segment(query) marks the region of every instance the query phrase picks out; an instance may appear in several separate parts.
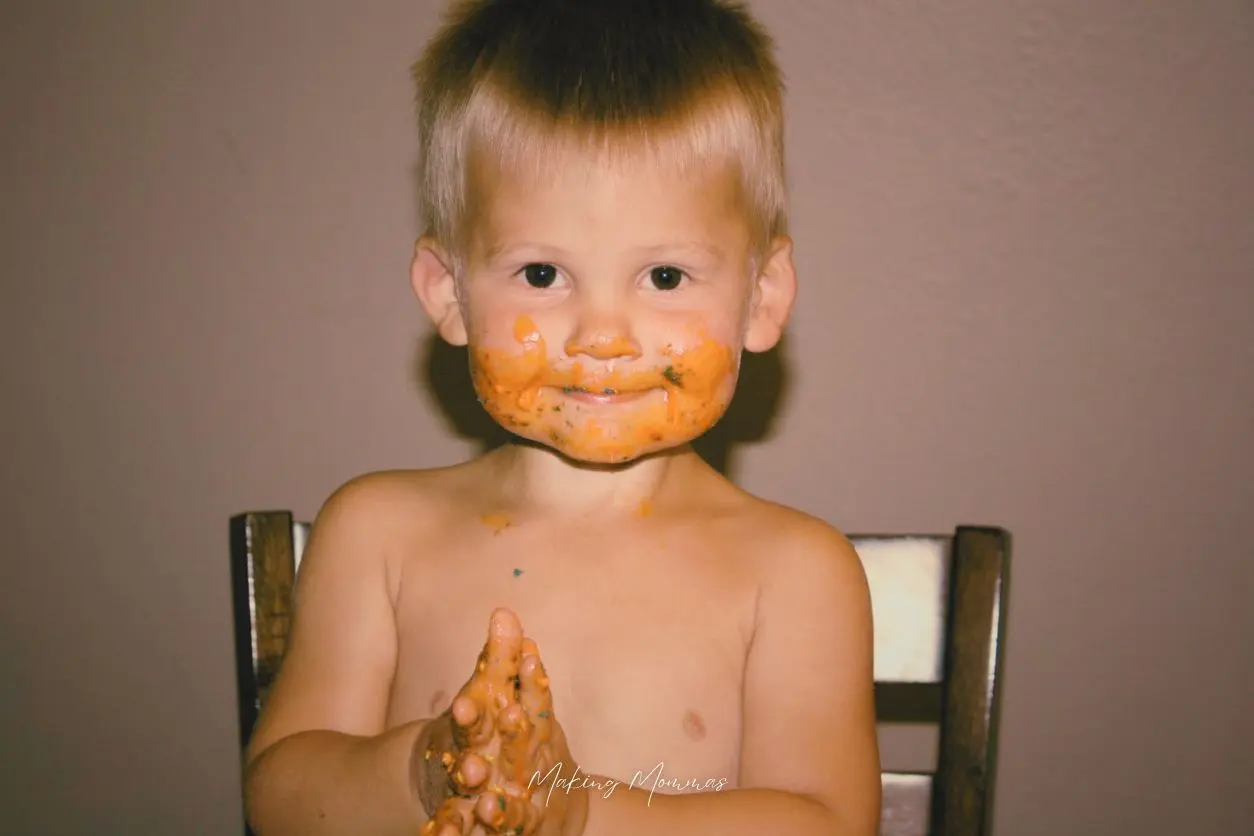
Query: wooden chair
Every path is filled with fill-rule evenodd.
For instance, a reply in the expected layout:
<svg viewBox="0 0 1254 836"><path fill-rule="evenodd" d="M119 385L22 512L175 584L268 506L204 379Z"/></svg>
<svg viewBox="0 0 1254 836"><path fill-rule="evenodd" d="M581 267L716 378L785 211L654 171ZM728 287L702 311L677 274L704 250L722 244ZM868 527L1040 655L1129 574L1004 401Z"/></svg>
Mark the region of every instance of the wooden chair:
<svg viewBox="0 0 1254 836"><path fill-rule="evenodd" d="M935 721L940 727L935 772L884 772L881 836L990 836L992 812L1010 550L1010 534L999 528L962 526L948 536L852 536L870 584L875 625L875 674L879 722Z"/></svg>
<svg viewBox="0 0 1254 836"><path fill-rule="evenodd" d="M939 747L935 772L884 772L881 836L986 836L990 834L1010 547L1009 533L997 528L962 526L952 534L923 536L879 535L850 537L863 561L870 584L875 622L875 668L877 711L882 722L933 721L939 724ZM290 620L289 604L299 562L310 528L285 511L241 513L230 520L231 568L234 604L241 747L246 743L283 657Z"/></svg>

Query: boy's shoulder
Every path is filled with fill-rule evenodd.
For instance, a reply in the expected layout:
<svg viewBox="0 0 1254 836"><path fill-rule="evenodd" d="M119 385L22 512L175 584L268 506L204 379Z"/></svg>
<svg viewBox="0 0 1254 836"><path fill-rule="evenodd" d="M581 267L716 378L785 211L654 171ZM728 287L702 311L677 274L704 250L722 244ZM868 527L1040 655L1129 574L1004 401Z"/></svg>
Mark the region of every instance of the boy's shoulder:
<svg viewBox="0 0 1254 836"><path fill-rule="evenodd" d="M372 543L382 546L402 541L445 520L458 506L460 497L468 490L467 464L425 469L399 469L368 472L351 478L333 491L318 511L313 528L315 537L333 532L337 539L349 539L362 548Z"/></svg>
<svg viewBox="0 0 1254 836"><path fill-rule="evenodd" d="M757 563L759 577L764 584L785 583L836 583L844 586L865 587L866 581L862 563L850 540L841 530L824 519L794 507L762 498L740 490L732 516L736 539L746 548L742 551Z"/></svg>
<svg viewBox="0 0 1254 836"><path fill-rule="evenodd" d="M327 503L359 503L371 505L382 500L417 502L436 499L467 480L467 472L476 463L472 460L464 463L426 468L394 469L370 471L352 477L336 488L328 499Z"/></svg>
<svg viewBox="0 0 1254 836"><path fill-rule="evenodd" d="M849 662L869 675L873 630L872 601L865 567L848 537L832 524L812 514L785 505L755 498L746 509L747 527L752 530L753 545L743 552L752 561L755 590L751 647L755 648L756 670L769 681L787 674L798 664L812 665L816 657L811 654L816 643L824 646L824 659L840 661L838 668ZM821 693L834 685L820 675L803 687L817 687Z"/></svg>

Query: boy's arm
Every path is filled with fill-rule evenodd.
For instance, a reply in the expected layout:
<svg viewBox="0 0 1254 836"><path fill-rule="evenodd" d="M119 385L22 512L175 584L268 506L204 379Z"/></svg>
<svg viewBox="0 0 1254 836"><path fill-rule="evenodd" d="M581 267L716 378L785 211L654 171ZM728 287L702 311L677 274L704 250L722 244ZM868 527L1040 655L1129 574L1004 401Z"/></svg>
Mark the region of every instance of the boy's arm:
<svg viewBox="0 0 1254 836"><path fill-rule="evenodd" d="M246 751L244 785L248 819L259 836L294 834L415 834L426 819L410 777L410 756L423 723L413 723L384 734L386 706L397 659L397 643L388 565L388 542L398 542L390 533L388 510L397 506L397 486L381 475L351 482L330 498L319 515L302 561L295 597L292 630L283 664Z"/></svg>
<svg viewBox="0 0 1254 836"><path fill-rule="evenodd" d="M825 524L810 519L771 556L776 565L760 591L756 629L750 646L744 683L740 789L689 795L654 795L650 801L646 790L619 788L607 799L592 793L585 836L613 836L620 833L702 834L780 834L784 836L876 836L880 817L881 783L874 701L872 627L869 591L861 562L847 540Z"/></svg>

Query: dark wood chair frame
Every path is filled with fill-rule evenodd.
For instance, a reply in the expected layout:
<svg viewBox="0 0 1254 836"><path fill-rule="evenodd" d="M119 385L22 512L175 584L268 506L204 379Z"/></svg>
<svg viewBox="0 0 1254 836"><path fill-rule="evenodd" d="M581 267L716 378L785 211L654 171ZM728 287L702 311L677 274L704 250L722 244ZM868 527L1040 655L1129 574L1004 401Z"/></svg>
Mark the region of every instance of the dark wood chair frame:
<svg viewBox="0 0 1254 836"><path fill-rule="evenodd" d="M937 721L940 725L936 772L885 772L881 835L891 836L989 836L991 829L1011 543L1009 532L996 527L960 526L952 535L870 535L850 537L856 548L920 540L943 551L939 587L942 635L936 636L939 677L876 682L877 710L881 722ZM236 647L240 745L245 747L282 660L291 621L291 601L299 560L310 527L285 510L242 513L230 519L231 575Z"/></svg>

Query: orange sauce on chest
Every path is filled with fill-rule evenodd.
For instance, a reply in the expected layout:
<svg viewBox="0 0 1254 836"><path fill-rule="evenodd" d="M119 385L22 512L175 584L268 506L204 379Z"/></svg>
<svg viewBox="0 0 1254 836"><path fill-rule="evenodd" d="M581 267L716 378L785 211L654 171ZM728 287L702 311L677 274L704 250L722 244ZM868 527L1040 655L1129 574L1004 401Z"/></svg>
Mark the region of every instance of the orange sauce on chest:
<svg viewBox="0 0 1254 836"><path fill-rule="evenodd" d="M480 522L492 530L494 534L499 534L511 525L511 521L508 515L501 513L493 513L480 516Z"/></svg>

